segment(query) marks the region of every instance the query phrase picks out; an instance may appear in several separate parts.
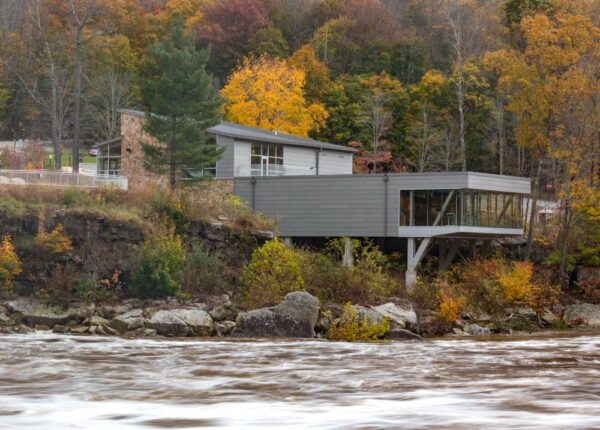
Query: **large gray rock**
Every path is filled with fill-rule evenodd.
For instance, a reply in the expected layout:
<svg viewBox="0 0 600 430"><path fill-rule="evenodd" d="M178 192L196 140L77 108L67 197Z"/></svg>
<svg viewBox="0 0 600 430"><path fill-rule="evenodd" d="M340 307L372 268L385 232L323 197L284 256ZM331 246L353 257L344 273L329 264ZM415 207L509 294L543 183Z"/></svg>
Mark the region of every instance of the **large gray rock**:
<svg viewBox="0 0 600 430"><path fill-rule="evenodd" d="M81 321L94 315L95 309L95 303L71 303L67 311L70 319L78 321Z"/></svg>
<svg viewBox="0 0 600 430"><path fill-rule="evenodd" d="M52 327L57 324L62 325L66 324L69 320L69 313L63 308L45 303L45 302L27 299L18 299L20 300L11 301L6 304L7 309L13 315L13 319L22 321L30 325L42 325Z"/></svg>
<svg viewBox="0 0 600 430"><path fill-rule="evenodd" d="M316 335L314 329L319 316L319 303L318 299L306 292L293 292L286 295L282 303L274 307L255 310L239 314L236 322L237 326L231 334L235 337L283 337L312 338Z"/></svg>
<svg viewBox="0 0 600 430"><path fill-rule="evenodd" d="M399 328L403 329L408 327L411 328L417 326L417 316L412 304L408 303L404 305L395 304L390 302L371 308L385 317L389 318L392 328Z"/></svg>
<svg viewBox="0 0 600 430"><path fill-rule="evenodd" d="M196 335L205 336L210 335L213 323L212 319L208 313L199 309L174 309L172 310L161 310L155 313L149 321L148 324L151 328L155 329L158 334L166 336L179 336Z"/></svg>
<svg viewBox="0 0 600 430"><path fill-rule="evenodd" d="M138 308L139 309L134 309L124 313L116 316L110 321L109 326L114 329L120 332L126 332L134 330L140 328L144 326L144 318L142 309Z"/></svg>
<svg viewBox="0 0 600 430"><path fill-rule="evenodd" d="M600 327L600 304L595 304L583 303L581 304L576 304L567 306L565 311L564 318L565 322L571 327L576 326Z"/></svg>

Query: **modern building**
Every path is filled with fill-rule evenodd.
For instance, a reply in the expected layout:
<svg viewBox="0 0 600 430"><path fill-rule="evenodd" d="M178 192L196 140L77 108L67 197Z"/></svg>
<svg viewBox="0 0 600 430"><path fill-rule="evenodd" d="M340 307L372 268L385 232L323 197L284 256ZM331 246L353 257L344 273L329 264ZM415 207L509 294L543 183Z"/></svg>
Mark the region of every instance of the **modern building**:
<svg viewBox="0 0 600 430"><path fill-rule="evenodd" d="M416 283L416 268L436 240L440 246L440 265L442 269L450 264L464 239L487 239L505 236L523 236L523 198L531 192L530 179L524 178L469 172L433 173L380 174L366 175L338 175L234 178L234 192L254 209L278 221L278 229L281 237L298 238L339 237L400 238L406 241L407 266L406 283L409 287Z"/></svg>
<svg viewBox="0 0 600 430"><path fill-rule="evenodd" d="M217 146L226 147L223 156L217 161L215 177L220 178L276 176L294 176L339 174L352 175L354 149L349 147L252 127L244 126L229 122L224 122L208 129L207 133L215 138Z"/></svg>
<svg viewBox="0 0 600 430"><path fill-rule="evenodd" d="M217 146L225 148L223 154L214 167L205 168L202 172L189 171L189 176L209 177L219 179L231 179L235 177L305 175L340 174L352 175L354 148L281 133L250 127L228 122L223 122L208 129L207 133ZM93 147L98 151L97 160L97 175L114 175L127 177L130 185L138 185L147 180L154 181L164 181L164 179L144 169L142 144L158 144L155 139L143 130L146 113L139 111L120 108L121 122L121 137L98 143Z"/></svg>

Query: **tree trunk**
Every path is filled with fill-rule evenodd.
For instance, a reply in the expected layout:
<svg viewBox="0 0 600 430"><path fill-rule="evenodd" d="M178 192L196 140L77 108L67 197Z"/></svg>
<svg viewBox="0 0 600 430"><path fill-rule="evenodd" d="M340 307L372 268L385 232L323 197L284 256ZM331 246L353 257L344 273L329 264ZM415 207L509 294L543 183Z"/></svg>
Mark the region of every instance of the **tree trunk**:
<svg viewBox="0 0 600 430"><path fill-rule="evenodd" d="M572 212L569 208L567 203L565 203L565 212L562 231L562 235L560 259L560 271L561 281L566 283L567 279L567 272L566 274L568 255L568 239L571 221L572 219Z"/></svg>
<svg viewBox="0 0 600 430"><path fill-rule="evenodd" d="M458 74L459 74L457 85L458 111L459 111L460 141L462 161L462 171L467 171L466 154L465 131L464 106L464 90L463 85L462 66L459 62Z"/></svg>
<svg viewBox="0 0 600 430"><path fill-rule="evenodd" d="M78 27L76 39L76 59L75 82L74 114L74 129L73 133L72 162L72 169L73 173L79 173L79 167L80 137L80 115L81 93L82 57L81 36L82 38L81 29Z"/></svg>
<svg viewBox="0 0 600 430"><path fill-rule="evenodd" d="M526 249L524 258L527 262L530 259L535 223L537 212L537 205L539 190L538 192L539 186L543 164L543 160L540 159L538 163L537 171L533 187L533 195L530 216L528 229Z"/></svg>

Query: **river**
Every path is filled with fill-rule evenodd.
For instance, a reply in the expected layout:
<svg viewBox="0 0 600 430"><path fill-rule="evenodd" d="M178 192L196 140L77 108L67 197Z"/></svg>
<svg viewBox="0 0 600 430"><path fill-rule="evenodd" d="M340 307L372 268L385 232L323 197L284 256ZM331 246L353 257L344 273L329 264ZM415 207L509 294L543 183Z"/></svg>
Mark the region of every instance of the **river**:
<svg viewBox="0 0 600 430"><path fill-rule="evenodd" d="M552 335L523 338L465 339L441 339L418 343L353 344L322 341L282 341L148 340L128 340L112 337L80 337L38 333L26 335L0 335L0 429L149 429L172 428L233 429L533 429L600 429L600 333Z"/></svg>

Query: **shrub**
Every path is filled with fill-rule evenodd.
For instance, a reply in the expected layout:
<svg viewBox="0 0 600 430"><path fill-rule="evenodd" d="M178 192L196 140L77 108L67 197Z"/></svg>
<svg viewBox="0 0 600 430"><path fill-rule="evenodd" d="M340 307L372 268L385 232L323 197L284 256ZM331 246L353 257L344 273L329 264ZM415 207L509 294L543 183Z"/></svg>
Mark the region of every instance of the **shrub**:
<svg viewBox="0 0 600 430"><path fill-rule="evenodd" d="M359 341L364 342L380 340L390 329L389 319L385 318L379 323L370 321L366 318L361 318L357 309L353 307L351 303L348 302L344 305L343 310L338 322L332 326L326 336L331 340L342 340L350 342Z"/></svg>
<svg viewBox="0 0 600 430"><path fill-rule="evenodd" d="M189 251L186 256L185 266L183 272L183 288L186 293L191 294L203 292L204 293L214 292L223 289L225 285L221 274L220 259L220 253L209 249L203 242L197 241L192 243Z"/></svg>
<svg viewBox="0 0 600 430"><path fill-rule="evenodd" d="M532 296L533 286L532 282L533 270L533 265L528 262L517 262L511 267L505 268L496 276L502 290L503 297L508 303L518 305L528 305L533 297Z"/></svg>
<svg viewBox="0 0 600 430"><path fill-rule="evenodd" d="M354 251L355 265L349 268L341 266L341 255L337 250L342 242L338 240L331 240L327 245L324 252L312 252L306 249L296 251L299 258L303 278L305 282L307 291L316 296L323 302L350 302L368 304L380 301L390 296L398 288L399 282L387 268L387 259L377 248L368 243L365 247L357 240L352 241Z"/></svg>
<svg viewBox="0 0 600 430"><path fill-rule="evenodd" d="M423 308L435 309L446 323L454 322L463 310L478 313L484 312L493 315L501 315L506 307L517 306L529 306L539 313L546 307L553 305L557 302L559 289L535 275L533 264L525 262L511 262L499 256L493 258L472 260L453 270L439 276L426 284L421 282L414 299Z"/></svg>
<svg viewBox="0 0 600 430"><path fill-rule="evenodd" d="M6 290L12 289L14 278L22 272L20 260L15 252L10 236L4 235L0 247L0 282L2 283L2 287Z"/></svg>
<svg viewBox="0 0 600 430"><path fill-rule="evenodd" d="M176 296L180 291L179 279L185 262L185 254L181 239L175 232L173 227L163 227L157 233L148 237L140 248L132 270L132 286L131 291L134 296L141 298L164 298L170 296Z"/></svg>
<svg viewBox="0 0 600 430"><path fill-rule="evenodd" d="M62 224L58 224L51 232L47 232L45 226L45 217L41 212L38 218L38 231L35 240L35 244L41 248L47 255L60 254L69 252L73 249L71 240L63 234L63 228Z"/></svg>
<svg viewBox="0 0 600 430"><path fill-rule="evenodd" d="M296 253L284 245L280 240L276 238L267 242L253 252L250 262L245 266L242 277L242 282L247 287L245 303L250 307L261 307L274 305L282 300L287 293L299 290L304 290L305 285L300 268L300 262Z"/></svg>

